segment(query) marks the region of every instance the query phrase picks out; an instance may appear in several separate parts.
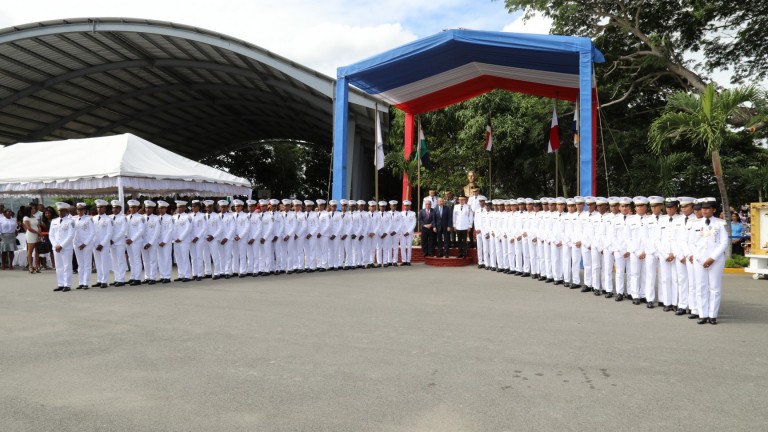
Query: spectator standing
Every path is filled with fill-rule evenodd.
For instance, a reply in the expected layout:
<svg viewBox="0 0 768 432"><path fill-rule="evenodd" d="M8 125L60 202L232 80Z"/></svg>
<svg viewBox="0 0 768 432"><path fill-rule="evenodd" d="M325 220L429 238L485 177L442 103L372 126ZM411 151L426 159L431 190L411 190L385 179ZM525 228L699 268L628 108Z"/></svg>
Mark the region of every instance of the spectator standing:
<svg viewBox="0 0 768 432"><path fill-rule="evenodd" d="M13 265L14 253L16 249L16 242L17 222L14 218L13 212L9 209L5 209L3 213L0 217L0 247L1 259L2 257L0 268L3 270L13 270Z"/></svg>
<svg viewBox="0 0 768 432"><path fill-rule="evenodd" d="M434 229L433 229L437 237L437 256L448 258L449 256L450 240L450 233L453 227L453 215L447 206L445 206L443 198L439 198L437 207L434 211L435 220Z"/></svg>
<svg viewBox="0 0 768 432"><path fill-rule="evenodd" d="M734 211L731 215L731 234L730 238L732 246L732 253L735 254L744 255L744 250L742 244L744 240L744 225L739 214Z"/></svg>
<svg viewBox="0 0 768 432"><path fill-rule="evenodd" d="M23 225L26 231L25 238L27 244L26 248L27 256L28 269L30 273L39 273L41 268L38 244L41 239L42 226L41 222L36 216L37 211L36 206L30 206L26 213L28 214L23 217Z"/></svg>
<svg viewBox="0 0 768 432"><path fill-rule="evenodd" d="M422 250L425 257L433 256L434 252L434 238L433 233L435 218L434 211L431 205L432 200L428 197L424 197L424 206L425 208L420 211L419 219L421 227Z"/></svg>

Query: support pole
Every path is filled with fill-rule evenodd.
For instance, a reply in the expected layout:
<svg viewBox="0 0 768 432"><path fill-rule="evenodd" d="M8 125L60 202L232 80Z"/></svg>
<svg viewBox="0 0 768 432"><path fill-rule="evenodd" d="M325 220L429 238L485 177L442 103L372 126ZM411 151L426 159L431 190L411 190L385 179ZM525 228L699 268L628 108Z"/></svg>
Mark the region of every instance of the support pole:
<svg viewBox="0 0 768 432"><path fill-rule="evenodd" d="M595 139L594 111L592 85L592 48L591 43L584 45L580 53L579 84L579 92L578 96L580 108L580 123L587 127L580 127L579 164L579 177L580 195L589 196L596 194L595 185Z"/></svg>
<svg viewBox="0 0 768 432"><path fill-rule="evenodd" d="M334 110L334 123L333 146L332 198L338 200L344 197L346 191L347 179L347 157L348 135L348 115L349 117L348 102L349 93L348 86L348 79L345 77L339 77L336 83L335 101Z"/></svg>
<svg viewBox="0 0 768 432"><path fill-rule="evenodd" d="M375 130L374 133L374 165L375 177L374 181L375 185L375 199L378 203L379 197L379 172L378 165L379 167L378 154L379 154L378 147L378 138L380 133L379 128L379 118L378 105L376 102L374 109L374 114L376 117L374 123Z"/></svg>

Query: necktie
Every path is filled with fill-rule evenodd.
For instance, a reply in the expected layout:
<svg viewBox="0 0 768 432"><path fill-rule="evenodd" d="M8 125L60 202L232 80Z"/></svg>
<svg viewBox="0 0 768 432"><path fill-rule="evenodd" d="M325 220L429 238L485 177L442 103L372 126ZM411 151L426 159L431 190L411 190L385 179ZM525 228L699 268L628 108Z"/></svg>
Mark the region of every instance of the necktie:
<svg viewBox="0 0 768 432"><path fill-rule="evenodd" d="M673 217L671 215L669 218L669 222L671 223L673 221Z"/></svg>
<svg viewBox="0 0 768 432"><path fill-rule="evenodd" d="M705 223L708 227L710 224L710 220L708 217L705 222Z"/></svg>
<svg viewBox="0 0 768 432"><path fill-rule="evenodd" d="M628 216L624 215L623 217L625 222L626 221L626 217Z"/></svg>
<svg viewBox="0 0 768 432"><path fill-rule="evenodd" d="M657 223L659 219L659 215L656 215Z"/></svg>
<svg viewBox="0 0 768 432"><path fill-rule="evenodd" d="M687 226L687 222L689 218L689 216L686 216L685 219L685 223Z"/></svg>
<svg viewBox="0 0 768 432"><path fill-rule="evenodd" d="M463 212L463 205L460 206L460 211Z"/></svg>

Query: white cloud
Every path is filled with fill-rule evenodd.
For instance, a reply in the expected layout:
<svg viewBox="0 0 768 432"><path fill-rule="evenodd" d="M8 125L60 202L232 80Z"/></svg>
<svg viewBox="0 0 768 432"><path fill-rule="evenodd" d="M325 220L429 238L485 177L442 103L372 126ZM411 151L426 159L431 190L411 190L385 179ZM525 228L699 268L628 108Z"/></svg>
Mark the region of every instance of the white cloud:
<svg viewBox="0 0 768 432"><path fill-rule="evenodd" d="M552 26L552 20L536 13L534 16L526 20L521 16L503 28L504 32L524 33L535 34L549 34Z"/></svg>

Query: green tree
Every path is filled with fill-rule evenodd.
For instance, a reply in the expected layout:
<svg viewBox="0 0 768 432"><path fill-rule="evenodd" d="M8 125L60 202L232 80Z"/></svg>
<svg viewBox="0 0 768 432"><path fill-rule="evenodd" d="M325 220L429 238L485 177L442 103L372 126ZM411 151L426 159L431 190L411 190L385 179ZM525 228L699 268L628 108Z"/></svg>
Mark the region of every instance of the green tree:
<svg viewBox="0 0 768 432"><path fill-rule="evenodd" d="M709 84L701 95L687 92L678 92L669 96L665 111L651 125L648 137L649 146L654 153L661 155L669 141L687 141L695 147L703 147L707 155L711 156L714 176L720 193L723 210L727 222L730 220L729 202L720 157L720 150L728 135L733 134L728 128L728 119L738 113L746 102L758 101L759 92L756 87L750 86L732 90L724 90L717 94L714 84ZM730 235L730 225L726 224L727 229Z"/></svg>

